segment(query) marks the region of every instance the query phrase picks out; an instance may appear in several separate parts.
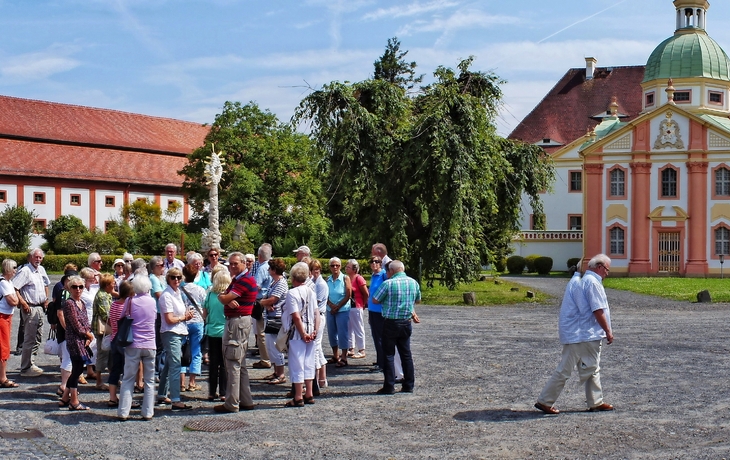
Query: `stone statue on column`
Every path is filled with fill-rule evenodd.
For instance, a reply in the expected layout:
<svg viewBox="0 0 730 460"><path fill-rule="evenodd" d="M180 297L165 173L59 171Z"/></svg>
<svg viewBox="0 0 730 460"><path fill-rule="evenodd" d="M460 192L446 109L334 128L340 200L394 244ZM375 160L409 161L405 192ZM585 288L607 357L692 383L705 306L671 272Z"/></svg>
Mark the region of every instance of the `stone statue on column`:
<svg viewBox="0 0 730 460"><path fill-rule="evenodd" d="M209 217L209 228L203 231L201 247L204 254L211 248L220 249L221 237L219 226L218 186L222 176L223 170L223 162L220 157L220 153L215 153L214 144L211 147L212 151L210 160L206 164L204 172L206 180L206 183L209 187L209 201L208 205Z"/></svg>

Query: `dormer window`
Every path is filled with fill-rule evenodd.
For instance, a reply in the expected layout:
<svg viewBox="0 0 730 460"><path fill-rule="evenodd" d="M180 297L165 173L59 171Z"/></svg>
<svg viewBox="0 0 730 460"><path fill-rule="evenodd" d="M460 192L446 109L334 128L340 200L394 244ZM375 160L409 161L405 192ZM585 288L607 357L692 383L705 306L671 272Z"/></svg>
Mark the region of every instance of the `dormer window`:
<svg viewBox="0 0 730 460"><path fill-rule="evenodd" d="M674 96L674 102L677 103L691 103L691 91L689 90L685 90L681 91L675 91Z"/></svg>
<svg viewBox="0 0 730 460"><path fill-rule="evenodd" d="M711 91L709 93L709 103L715 105L723 105L723 92Z"/></svg>
<svg viewBox="0 0 730 460"><path fill-rule="evenodd" d="M535 145L542 147L558 147L563 145L563 144L550 138L544 138L540 141L535 143Z"/></svg>
<svg viewBox="0 0 730 460"><path fill-rule="evenodd" d="M655 102L655 94L654 92L650 92L645 95L645 106L648 107L654 106Z"/></svg>

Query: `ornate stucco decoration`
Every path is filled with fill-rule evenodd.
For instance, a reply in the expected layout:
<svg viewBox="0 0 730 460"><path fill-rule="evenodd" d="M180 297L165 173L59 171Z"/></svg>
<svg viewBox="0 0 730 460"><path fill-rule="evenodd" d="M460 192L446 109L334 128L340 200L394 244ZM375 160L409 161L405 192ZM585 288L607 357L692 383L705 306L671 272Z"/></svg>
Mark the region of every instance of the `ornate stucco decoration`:
<svg viewBox="0 0 730 460"><path fill-rule="evenodd" d="M672 111L667 111L666 115L666 119L661 122L659 126L659 132L656 140L654 144L654 149L674 148L680 150L685 148L684 143L681 137L680 128L677 122L671 119L673 115Z"/></svg>

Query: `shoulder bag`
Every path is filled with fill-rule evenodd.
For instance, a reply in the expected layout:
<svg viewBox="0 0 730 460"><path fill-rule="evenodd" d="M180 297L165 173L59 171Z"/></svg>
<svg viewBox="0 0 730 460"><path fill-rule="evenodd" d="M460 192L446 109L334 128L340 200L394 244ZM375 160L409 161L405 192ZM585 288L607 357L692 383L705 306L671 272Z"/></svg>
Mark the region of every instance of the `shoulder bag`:
<svg viewBox="0 0 730 460"><path fill-rule="evenodd" d="M56 338L56 331L53 329L51 329L43 350L45 354L52 355L58 355L59 349L59 344Z"/></svg>
<svg viewBox="0 0 730 460"><path fill-rule="evenodd" d="M290 341L293 337L294 331L296 329L292 319L292 321L288 330L285 330L282 326L278 331L276 340L275 341L275 347L279 352L284 353L288 351L288 346ZM308 301L302 298L302 307L300 310L300 317L303 317L303 314L308 307ZM307 313L307 323L308 321L308 315Z"/></svg>
<svg viewBox="0 0 730 460"><path fill-rule="evenodd" d="M125 309L117 323L117 333L114 339L114 341L118 347L123 348L133 343L133 333L132 328L133 318L130 316L131 312L131 299L127 299L127 304L125 305ZM128 306L129 311L126 310Z"/></svg>

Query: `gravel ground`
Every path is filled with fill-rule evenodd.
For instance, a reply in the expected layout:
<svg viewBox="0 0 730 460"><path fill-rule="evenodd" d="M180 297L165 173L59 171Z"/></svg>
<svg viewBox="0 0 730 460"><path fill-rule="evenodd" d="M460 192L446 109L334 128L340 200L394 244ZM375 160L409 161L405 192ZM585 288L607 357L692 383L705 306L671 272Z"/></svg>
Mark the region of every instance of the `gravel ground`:
<svg viewBox="0 0 730 460"><path fill-rule="evenodd" d="M0 432L18 432L27 427L37 427L46 437L28 440L0 439L0 458L212 458L643 458L721 458L730 456L727 340L729 304L695 304L670 301L612 290L608 292L616 338L614 344L603 347L602 380L606 400L617 408L611 413L586 413L582 389L573 375L557 404L562 414L548 417L532 408L540 390L559 360L560 346L557 335L557 312L566 280L532 278L523 282L555 297L543 303L490 307L418 307L421 323L415 326L412 341L417 376L414 394L374 395L382 382L381 374L367 372L375 354L369 342L365 359L350 361L351 366L342 369L328 368L330 388L324 389L316 404L302 408L283 408L285 388L263 384L264 370L250 370L256 410L232 415L212 415L212 404L204 400L208 391L182 394L196 408L188 413L173 413L168 409L156 409L154 420L117 422L114 411L104 408L108 395L84 387L80 398L94 409L85 414L58 410L54 393L58 380L57 361L48 356L38 356L46 375L32 380L18 377L19 357L10 357L9 370L22 387L14 390L0 390ZM186 430L186 423L228 420L243 425L236 431L214 433Z"/></svg>

